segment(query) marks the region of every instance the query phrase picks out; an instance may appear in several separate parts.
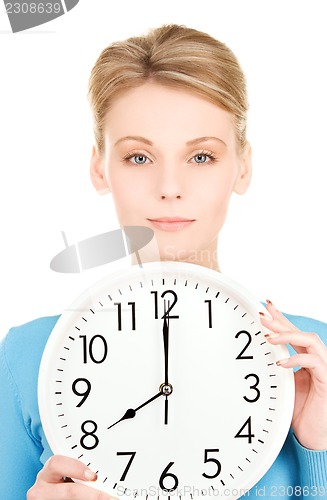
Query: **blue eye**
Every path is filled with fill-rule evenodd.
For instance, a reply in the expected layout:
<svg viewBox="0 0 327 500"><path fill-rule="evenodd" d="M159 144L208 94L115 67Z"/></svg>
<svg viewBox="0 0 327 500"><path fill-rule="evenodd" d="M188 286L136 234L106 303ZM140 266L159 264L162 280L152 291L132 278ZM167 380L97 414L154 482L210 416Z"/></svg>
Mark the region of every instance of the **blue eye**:
<svg viewBox="0 0 327 500"><path fill-rule="evenodd" d="M147 160L147 157L144 155L134 155L133 158L136 164L145 164Z"/></svg>
<svg viewBox="0 0 327 500"><path fill-rule="evenodd" d="M132 153L130 153L124 157L124 161L130 162L137 165L143 165L149 163L150 163L150 161L148 157L146 155L142 154Z"/></svg>
<svg viewBox="0 0 327 500"><path fill-rule="evenodd" d="M194 159L196 163L205 163L207 161L208 157L208 155L204 154L198 154L194 156Z"/></svg>
<svg viewBox="0 0 327 500"><path fill-rule="evenodd" d="M191 159L192 162L199 164L211 163L216 161L218 160L217 156L213 153L208 151L201 151L193 156Z"/></svg>

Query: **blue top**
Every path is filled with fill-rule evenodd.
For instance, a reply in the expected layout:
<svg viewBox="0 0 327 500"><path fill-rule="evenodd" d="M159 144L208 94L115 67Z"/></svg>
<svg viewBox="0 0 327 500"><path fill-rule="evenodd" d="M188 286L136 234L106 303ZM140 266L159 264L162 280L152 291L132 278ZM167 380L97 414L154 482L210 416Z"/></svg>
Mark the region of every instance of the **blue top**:
<svg viewBox="0 0 327 500"><path fill-rule="evenodd" d="M52 454L44 434L39 415L37 397L37 386L39 365L46 342L59 316L41 318L21 326L12 328L0 344L0 469L1 473L0 488L0 500L25 500L27 491L34 483L38 472L46 461ZM286 441L280 453L272 466L259 482L244 496L248 498L269 497L300 498L312 497L327 499L327 451L312 451L301 446L290 430ZM309 318L287 315L291 322L303 331L316 332L327 345L327 324Z"/></svg>

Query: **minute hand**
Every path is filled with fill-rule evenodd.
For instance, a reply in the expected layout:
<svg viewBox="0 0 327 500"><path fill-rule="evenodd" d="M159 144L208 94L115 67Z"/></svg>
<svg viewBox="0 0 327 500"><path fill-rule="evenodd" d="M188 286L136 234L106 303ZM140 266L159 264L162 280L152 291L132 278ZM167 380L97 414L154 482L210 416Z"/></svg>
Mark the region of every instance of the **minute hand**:
<svg viewBox="0 0 327 500"><path fill-rule="evenodd" d="M169 348L169 315L167 320L167 316L165 311L163 326L163 332L164 354L164 371L165 381L163 387L163 391L166 397L165 399L164 420L164 424L167 425L168 423L168 397L171 393L172 388L170 384L169 385L168 370Z"/></svg>
<svg viewBox="0 0 327 500"><path fill-rule="evenodd" d="M164 318L163 328L163 332L164 352L164 367L165 385L168 385L169 381L168 380L168 368L169 340L169 327L166 316Z"/></svg>

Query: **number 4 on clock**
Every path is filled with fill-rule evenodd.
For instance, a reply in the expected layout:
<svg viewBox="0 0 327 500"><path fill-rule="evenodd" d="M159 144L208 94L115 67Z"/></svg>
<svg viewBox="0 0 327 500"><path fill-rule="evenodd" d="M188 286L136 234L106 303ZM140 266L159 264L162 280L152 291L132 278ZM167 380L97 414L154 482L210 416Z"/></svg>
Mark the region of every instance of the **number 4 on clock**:
<svg viewBox="0 0 327 500"><path fill-rule="evenodd" d="M252 443L252 438L256 437L255 436L252 432L251 425L251 416L250 416L243 425L234 437L237 438L246 438L248 439L248 443ZM247 427L247 432L242 433L242 431L246 429Z"/></svg>

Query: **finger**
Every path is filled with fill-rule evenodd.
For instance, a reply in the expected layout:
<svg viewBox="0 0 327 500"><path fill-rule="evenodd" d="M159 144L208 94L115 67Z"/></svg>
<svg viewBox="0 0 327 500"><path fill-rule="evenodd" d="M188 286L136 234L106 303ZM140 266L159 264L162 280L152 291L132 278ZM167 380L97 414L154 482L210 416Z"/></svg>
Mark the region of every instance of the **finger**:
<svg viewBox="0 0 327 500"><path fill-rule="evenodd" d="M293 330L297 330L297 328L291 321L287 319L279 309L273 304L271 300L267 299L266 302L266 308L274 320L280 321L282 324L288 327L287 329Z"/></svg>
<svg viewBox="0 0 327 500"><path fill-rule="evenodd" d="M260 312L260 318L262 325L271 332L265 335L266 339L271 343L275 345L291 343L296 352L301 353L306 352L305 348L296 345L292 336L296 334L296 332L301 332L293 327L290 331L288 325L284 325L276 319L275 320L268 316L267 314ZM287 337L284 335L288 335Z"/></svg>
<svg viewBox="0 0 327 500"><path fill-rule="evenodd" d="M38 475L38 478L48 483L58 483L62 482L64 477L69 477L81 480L88 481L94 481L97 479L97 475L82 463L81 461L67 457L58 455L54 455L48 460L43 468Z"/></svg>
<svg viewBox="0 0 327 500"><path fill-rule="evenodd" d="M263 325L270 329L274 331L279 332L283 330L298 331L297 327L286 318L273 304L270 300L266 300L266 308L269 314L260 312L260 318Z"/></svg>
<svg viewBox="0 0 327 500"><path fill-rule="evenodd" d="M314 333L304 332L297 330L296 332L292 331L287 331L279 333L275 332L265 334L265 337L272 345L289 344L294 348L296 352L301 353L307 353L316 355L320 357L324 362L327 366L327 349L326 347L318 335Z"/></svg>
<svg viewBox="0 0 327 500"><path fill-rule="evenodd" d="M269 315L265 313L260 313L260 318L263 325L264 326L276 334L279 334L287 332L290 333L300 332L300 330L283 315L270 300L266 299L266 308L269 313ZM290 343L296 352L301 353L306 353L306 347L301 347L297 345L289 340L284 342L276 342L276 344L283 343Z"/></svg>
<svg viewBox="0 0 327 500"><path fill-rule="evenodd" d="M286 368L294 368L299 366L308 369L312 373L317 381L326 385L327 383L327 372L325 363L317 356L310 354L297 354L288 358L277 361L276 365Z"/></svg>

